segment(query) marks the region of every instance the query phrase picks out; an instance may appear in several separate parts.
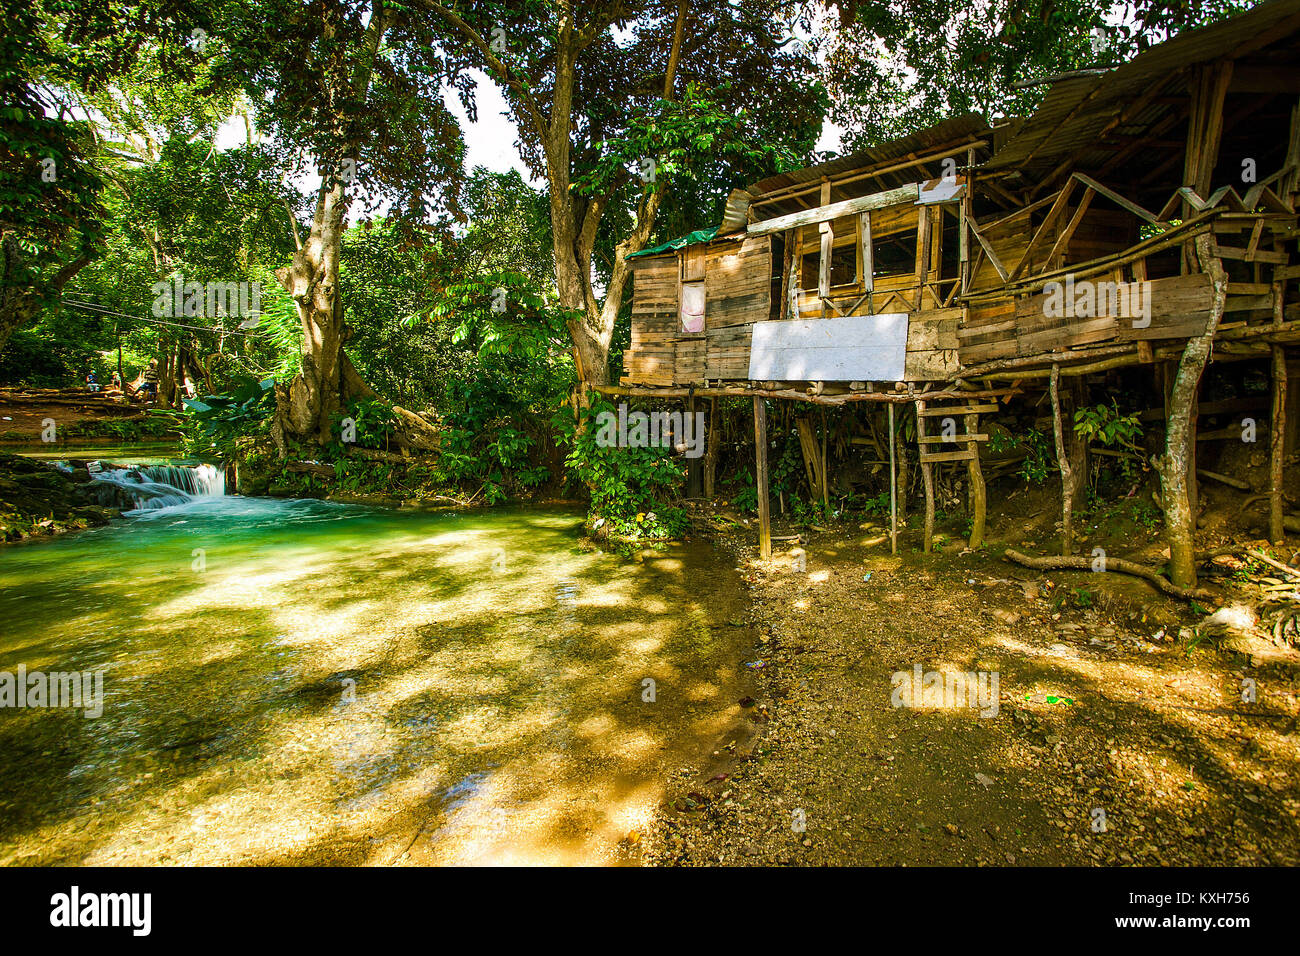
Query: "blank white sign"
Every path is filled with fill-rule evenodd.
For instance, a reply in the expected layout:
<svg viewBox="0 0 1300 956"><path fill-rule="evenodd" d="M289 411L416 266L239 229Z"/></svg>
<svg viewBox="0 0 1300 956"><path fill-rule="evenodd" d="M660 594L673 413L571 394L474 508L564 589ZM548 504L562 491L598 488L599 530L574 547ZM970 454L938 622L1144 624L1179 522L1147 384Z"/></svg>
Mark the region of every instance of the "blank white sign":
<svg viewBox="0 0 1300 956"><path fill-rule="evenodd" d="M748 379L753 380L796 381L900 381L904 376L908 321L907 313L887 313L868 316L841 317L815 320L765 321L753 324Z"/></svg>

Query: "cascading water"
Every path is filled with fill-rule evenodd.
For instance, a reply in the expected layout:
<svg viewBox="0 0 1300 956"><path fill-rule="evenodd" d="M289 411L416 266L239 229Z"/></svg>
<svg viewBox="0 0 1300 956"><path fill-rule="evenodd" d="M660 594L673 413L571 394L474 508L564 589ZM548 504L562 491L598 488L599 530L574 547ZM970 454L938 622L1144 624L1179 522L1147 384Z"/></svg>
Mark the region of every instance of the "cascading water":
<svg viewBox="0 0 1300 956"><path fill-rule="evenodd" d="M102 503L115 505L129 511L150 511L188 503L196 499L225 496L225 476L223 471L209 464L200 464L193 466L165 465L152 465L127 468L104 468L92 474L92 484L100 490Z"/></svg>

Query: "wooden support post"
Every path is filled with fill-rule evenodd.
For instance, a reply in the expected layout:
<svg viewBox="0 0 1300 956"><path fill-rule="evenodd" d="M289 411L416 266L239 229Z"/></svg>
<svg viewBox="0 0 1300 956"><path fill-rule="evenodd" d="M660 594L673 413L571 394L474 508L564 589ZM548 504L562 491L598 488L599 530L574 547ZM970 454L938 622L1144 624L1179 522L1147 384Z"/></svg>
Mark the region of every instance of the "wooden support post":
<svg viewBox="0 0 1300 956"><path fill-rule="evenodd" d="M687 458L687 497L692 498L697 498L701 496L702 477L702 462L700 457ZM685 426L696 440L702 439L703 435L695 427L695 416L697 405L697 399L693 395L687 399L684 415L689 416L690 424Z"/></svg>
<svg viewBox="0 0 1300 956"><path fill-rule="evenodd" d="M824 408L819 410L821 431L820 466L821 489L824 508L828 516L830 511L829 504L828 446L828 432Z"/></svg>
<svg viewBox="0 0 1300 956"><path fill-rule="evenodd" d="M1285 454L1286 404L1288 390L1287 369L1284 346L1274 344L1271 348L1273 391L1273 399L1270 438L1270 508L1269 539L1274 544L1281 545L1284 539L1283 463Z"/></svg>
<svg viewBox="0 0 1300 956"><path fill-rule="evenodd" d="M972 197L974 190L974 178L975 152L973 148L967 151L967 164L966 168L967 184L965 195L959 200L959 222L958 233L959 241L960 287L963 294L968 291L972 272L972 264L970 260L969 221L973 214Z"/></svg>
<svg viewBox="0 0 1300 956"><path fill-rule="evenodd" d="M918 231L915 268L915 278L919 288L917 308L921 309L925 306L922 300L930 266L931 240L931 226L930 207L921 205L918 209Z"/></svg>
<svg viewBox="0 0 1300 956"><path fill-rule="evenodd" d="M1276 545L1281 545L1284 541L1283 461L1285 456L1286 404L1288 387L1285 348L1275 343L1270 349L1272 374L1272 412L1270 436L1270 505L1269 540ZM1273 283L1273 324L1278 327L1284 323L1284 308L1285 282L1280 280Z"/></svg>
<svg viewBox="0 0 1300 956"><path fill-rule="evenodd" d="M889 450L890 474L890 524L891 554L897 555L897 497L895 414L894 402L889 402L888 408Z"/></svg>
<svg viewBox="0 0 1300 956"><path fill-rule="evenodd" d="M717 426L717 417L718 403L716 398L710 398L706 428L706 450L704 459L703 480L703 492L705 497L711 500L715 492L716 467L720 435Z"/></svg>
<svg viewBox="0 0 1300 956"><path fill-rule="evenodd" d="M1190 588L1196 585L1195 534L1195 518L1187 475L1192 458L1189 447L1195 444L1196 395L1205 366L1209 360L1213 339L1223 315L1227 292L1228 278L1218 257L1214 255L1212 237L1203 233L1195 238L1195 248L1201 269L1210 277L1213 293L1210 312L1203 334L1187 339L1168 398L1168 412L1165 453L1156 462L1160 474L1166 534L1170 547L1170 581L1179 587Z"/></svg>
<svg viewBox="0 0 1300 956"><path fill-rule="evenodd" d="M790 229L785 231L783 266L781 292L781 300L779 308L779 319L784 320L797 317L791 315L791 303L795 292L796 280L795 263L796 259L794 246L798 240L799 230Z"/></svg>
<svg viewBox="0 0 1300 956"><path fill-rule="evenodd" d="M972 528L968 544L971 549L979 548L983 544L985 531L987 495L980 462L979 441L971 441L966 443L973 456L968 464L968 478L970 486L970 498L972 514ZM967 435L979 434L978 414L968 414L963 417Z"/></svg>
<svg viewBox="0 0 1300 956"><path fill-rule="evenodd" d="M756 488L759 524L759 555L761 560L768 561L771 557L771 533L769 491L768 456L765 400L756 395L753 400L756 452Z"/></svg>
<svg viewBox="0 0 1300 956"><path fill-rule="evenodd" d="M1062 554L1068 557L1072 552L1072 486L1071 467L1066 452L1063 435L1059 394L1060 367L1053 363L1050 378L1050 391L1055 445L1061 477L1062 489Z"/></svg>
<svg viewBox="0 0 1300 956"><path fill-rule="evenodd" d="M932 466L929 462L922 460L921 465L926 500L925 509L925 523L923 543L923 551L927 553L931 552L934 525L935 507ZM917 434L918 448L924 451L925 425L925 417L923 413L925 409L925 403L918 400L915 404L917 415Z"/></svg>
<svg viewBox="0 0 1300 956"><path fill-rule="evenodd" d="M872 235L871 212L867 210L860 214L859 229L863 286L867 298L868 314L874 314L874 252Z"/></svg>
<svg viewBox="0 0 1300 956"><path fill-rule="evenodd" d="M802 455L804 461L811 501L821 497L824 480L824 471L815 432L809 419L805 416L799 416L795 422Z"/></svg>
<svg viewBox="0 0 1300 956"><path fill-rule="evenodd" d="M820 252L818 282L818 290L820 302L821 315L824 319L828 314L828 305L827 300L830 294L832 261L834 238L833 228L831 222L823 222L819 224L820 236Z"/></svg>
<svg viewBox="0 0 1300 956"><path fill-rule="evenodd" d="M1300 361L1294 360L1287 361L1288 389L1286 398L1285 419L1286 434L1284 440L1284 454L1290 456L1300 450Z"/></svg>

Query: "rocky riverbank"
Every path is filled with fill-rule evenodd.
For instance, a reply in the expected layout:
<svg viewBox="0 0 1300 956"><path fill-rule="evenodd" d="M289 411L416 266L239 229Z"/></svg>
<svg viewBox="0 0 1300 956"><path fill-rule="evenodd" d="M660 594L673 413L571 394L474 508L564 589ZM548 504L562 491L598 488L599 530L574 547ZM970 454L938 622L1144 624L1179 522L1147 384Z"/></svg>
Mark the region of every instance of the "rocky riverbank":
<svg viewBox="0 0 1300 956"><path fill-rule="evenodd" d="M48 463L0 451L0 541L14 541L57 534L104 524L119 514L117 509L98 504L90 490L90 476L83 467L67 473Z"/></svg>

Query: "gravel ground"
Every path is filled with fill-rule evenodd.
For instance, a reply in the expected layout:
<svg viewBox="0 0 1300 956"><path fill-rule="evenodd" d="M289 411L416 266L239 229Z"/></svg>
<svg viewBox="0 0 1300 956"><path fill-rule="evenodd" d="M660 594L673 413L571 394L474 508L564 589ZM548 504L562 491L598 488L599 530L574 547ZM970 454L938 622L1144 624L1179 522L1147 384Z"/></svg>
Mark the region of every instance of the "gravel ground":
<svg viewBox="0 0 1300 956"><path fill-rule="evenodd" d="M802 572L796 554L779 552L767 567L742 555L755 629L752 696L742 700L750 727L723 742L704 766L679 770L652 828L639 840L643 862L661 865L1295 865L1300 862L1300 736L1297 732L1300 655L1282 648L1241 655L1204 640L1188 651L1187 609L1157 596L1147 585L1116 576L1039 575L1000 561L987 552L922 555L901 548L899 559L860 545L860 535L833 532L813 536ZM982 717L977 709L893 706L894 673L924 671L998 673L998 712ZM1083 583L1091 589L1087 606L1061 599ZM1254 680L1256 701L1242 701L1245 680Z"/></svg>

